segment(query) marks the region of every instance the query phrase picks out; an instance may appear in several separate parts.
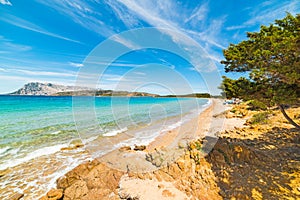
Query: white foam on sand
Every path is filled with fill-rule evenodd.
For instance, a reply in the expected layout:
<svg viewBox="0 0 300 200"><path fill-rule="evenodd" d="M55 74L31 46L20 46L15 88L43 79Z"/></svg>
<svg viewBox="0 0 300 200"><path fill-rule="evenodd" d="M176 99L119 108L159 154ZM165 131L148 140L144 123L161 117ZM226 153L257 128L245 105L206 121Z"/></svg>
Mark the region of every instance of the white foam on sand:
<svg viewBox="0 0 300 200"><path fill-rule="evenodd" d="M106 137L114 136L118 134L122 133L128 130L127 127L117 130L115 130L108 132L104 134L102 135Z"/></svg>
<svg viewBox="0 0 300 200"><path fill-rule="evenodd" d="M26 156L22 158L14 159L10 160L10 162L6 162L6 163L0 165L0 170L2 170L6 169L10 167L13 167L28 161L45 155L53 154L59 151L60 151L60 149L67 146L67 144L59 144L61 145L57 145L46 147L39 149L36 150L32 152L27 154Z"/></svg>
<svg viewBox="0 0 300 200"><path fill-rule="evenodd" d="M5 148L0 148L0 157L6 154L11 148L12 147L3 147Z"/></svg>
<svg viewBox="0 0 300 200"><path fill-rule="evenodd" d="M51 133L52 135L56 135L60 133L60 131L56 131Z"/></svg>

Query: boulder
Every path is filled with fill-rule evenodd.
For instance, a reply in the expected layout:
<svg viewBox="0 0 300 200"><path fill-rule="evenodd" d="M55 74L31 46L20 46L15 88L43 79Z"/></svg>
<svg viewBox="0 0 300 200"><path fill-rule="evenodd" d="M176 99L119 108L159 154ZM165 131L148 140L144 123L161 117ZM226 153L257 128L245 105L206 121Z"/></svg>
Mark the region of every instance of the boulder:
<svg viewBox="0 0 300 200"><path fill-rule="evenodd" d="M11 196L10 200L19 200L25 195L22 193L18 193L14 194L13 196Z"/></svg>
<svg viewBox="0 0 300 200"><path fill-rule="evenodd" d="M134 150L137 151L144 151L146 148L146 146L144 145L135 145Z"/></svg>
<svg viewBox="0 0 300 200"><path fill-rule="evenodd" d="M119 147L119 151L123 152L126 151L131 151L131 147L129 146L124 146L120 148Z"/></svg>
<svg viewBox="0 0 300 200"><path fill-rule="evenodd" d="M47 193L47 197L53 200L60 200L63 196L63 190L61 189L52 189Z"/></svg>

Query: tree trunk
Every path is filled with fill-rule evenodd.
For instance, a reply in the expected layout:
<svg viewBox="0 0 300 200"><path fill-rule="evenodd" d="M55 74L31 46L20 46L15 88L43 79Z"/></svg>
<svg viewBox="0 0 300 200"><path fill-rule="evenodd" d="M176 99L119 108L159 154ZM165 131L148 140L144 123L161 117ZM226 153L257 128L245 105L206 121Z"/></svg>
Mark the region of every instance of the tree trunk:
<svg viewBox="0 0 300 200"><path fill-rule="evenodd" d="M290 123L298 129L300 130L300 126L291 119L287 114L284 109L284 106L282 104L278 104L278 106L280 110L284 116L288 121Z"/></svg>

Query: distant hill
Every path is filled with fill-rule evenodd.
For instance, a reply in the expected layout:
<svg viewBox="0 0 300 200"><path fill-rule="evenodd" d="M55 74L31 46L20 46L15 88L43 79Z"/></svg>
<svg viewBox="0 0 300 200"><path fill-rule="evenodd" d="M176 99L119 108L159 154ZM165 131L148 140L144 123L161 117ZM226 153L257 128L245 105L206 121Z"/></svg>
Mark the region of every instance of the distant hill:
<svg viewBox="0 0 300 200"><path fill-rule="evenodd" d="M144 92L133 92L123 91L103 90L99 89L97 90L85 87L71 86L67 86L49 83L32 82L26 84L21 88L18 90L14 92L9 94L10 95L22 95L45 96L129 96L127 97L135 96L139 96L162 97L184 97L211 98L210 94L206 93L197 93L181 95L169 95L161 96L157 94L153 94Z"/></svg>
<svg viewBox="0 0 300 200"><path fill-rule="evenodd" d="M79 87L71 86L67 86L49 83L31 82L26 84L23 87L16 91L12 93L9 94L12 95L41 95L45 96L50 95L54 95L61 92L68 92L82 90L88 90L88 88Z"/></svg>
<svg viewBox="0 0 300 200"><path fill-rule="evenodd" d="M155 97L160 96L156 94L152 94L144 92L132 92L124 91L102 90L95 90L90 88L84 87L57 85L59 84L46 83L32 82L26 84L21 88L18 90L14 92L9 94L10 95L26 95L47 96L100 96L150 96Z"/></svg>

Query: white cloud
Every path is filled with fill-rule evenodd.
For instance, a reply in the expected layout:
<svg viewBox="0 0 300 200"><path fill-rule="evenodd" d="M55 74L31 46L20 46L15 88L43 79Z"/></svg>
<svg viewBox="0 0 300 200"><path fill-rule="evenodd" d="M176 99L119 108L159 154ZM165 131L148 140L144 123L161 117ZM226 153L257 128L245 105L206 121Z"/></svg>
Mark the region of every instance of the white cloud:
<svg viewBox="0 0 300 200"><path fill-rule="evenodd" d="M245 25L235 25L237 26L232 26L226 27L226 30L231 30L242 29L248 27Z"/></svg>
<svg viewBox="0 0 300 200"><path fill-rule="evenodd" d="M103 61L103 62L90 61L86 61L85 63L90 64L92 64L104 66L119 67L140 67L144 65L141 64L131 63L127 63L115 62L111 63Z"/></svg>
<svg viewBox="0 0 300 200"><path fill-rule="evenodd" d="M0 68L0 71L4 72L8 74L18 74L22 75L39 76L45 76L54 77L52 76L59 77L75 77L78 75L74 72L60 72L44 71L40 71L32 69L32 70L28 68L26 69L22 69L14 68L8 69Z"/></svg>
<svg viewBox="0 0 300 200"><path fill-rule="evenodd" d="M190 18L183 17L187 13L182 13L183 9L174 2L166 0L162 1L149 1L145 2L130 0L119 0L117 1L109 1L109 5L111 5L114 11L120 15L121 12L124 15L129 12L133 12L139 19L146 22L152 26L160 28L159 31L170 36L174 42L180 45L187 46L199 46L199 44L195 44L191 39L187 40L188 37L182 38L183 35L189 35L196 36L197 39L204 41L212 45L221 48L225 46L216 41L216 35L220 32L220 28L224 20L215 20L209 28L206 28L204 32L196 31L190 29L185 25L184 20L189 21L193 21L193 19L205 19L208 8L207 4L198 7L194 12ZM122 8L122 9L117 10L120 6L115 5L120 3L127 7L127 10ZM196 61L199 63L196 58L191 58L192 61ZM214 35L210 32L208 31L214 31ZM192 32L193 34L189 34Z"/></svg>
<svg viewBox="0 0 300 200"><path fill-rule="evenodd" d="M13 70L13 71L22 73L23 74L37 76L50 76L67 77L74 77L77 75L74 73L68 73L58 72L42 71L37 71L25 70L21 70L17 69L19 70Z"/></svg>
<svg viewBox="0 0 300 200"><path fill-rule="evenodd" d="M12 6L11 2L10 2L7 0L0 0L0 4Z"/></svg>
<svg viewBox="0 0 300 200"><path fill-rule="evenodd" d="M2 44L5 49L9 49L15 51L28 51L32 49L32 47L27 45L17 44L10 42L3 42Z"/></svg>
<svg viewBox="0 0 300 200"><path fill-rule="evenodd" d="M142 76L146 75L146 73L142 72L132 72L135 74Z"/></svg>
<svg viewBox="0 0 300 200"><path fill-rule="evenodd" d="M0 20L1 20L12 25L25 29L42 34L52 37L68 41L77 43L81 43L82 42L65 37L62 36L45 30L42 28L30 22L12 15L8 14L5 14L5 17L2 17Z"/></svg>
<svg viewBox="0 0 300 200"><path fill-rule="evenodd" d="M274 22L275 19L283 18L286 14L286 12L289 12L293 14L299 12L300 10L300 5L298 0L295 0L287 2L282 1L281 3L275 4L271 4L271 2L270 1L264 2L257 6L257 9L254 9L250 14L250 19L249 19L242 24L238 25L232 26L227 27L226 30L234 30L241 29L257 25L269 25L269 24Z"/></svg>
<svg viewBox="0 0 300 200"><path fill-rule="evenodd" d="M0 71L4 72L8 71L6 69L2 68L0 68Z"/></svg>
<svg viewBox="0 0 300 200"><path fill-rule="evenodd" d="M208 11L208 4L206 3L204 4L203 4L199 6L193 10L191 15L186 19L185 20L184 22L186 23L190 23L194 26L198 24L200 22L206 20L207 15Z"/></svg>
<svg viewBox="0 0 300 200"><path fill-rule="evenodd" d="M139 49L140 47L138 45L131 41L127 39L125 39L119 35L115 35L110 38L111 39L121 44L122 44L127 47L131 49Z"/></svg>
<svg viewBox="0 0 300 200"><path fill-rule="evenodd" d="M74 67L82 67L85 66L81 63L79 63L69 62L70 65Z"/></svg>
<svg viewBox="0 0 300 200"><path fill-rule="evenodd" d="M56 10L57 11L61 14L70 18L76 23L85 28L98 34L103 36L108 37L114 34L113 29L112 27L100 20L100 17L103 16L101 12L97 12L97 9L95 9L91 6L85 1L77 0L54 0L50 1L38 0L38 2ZM98 5L102 7L104 6L102 5Z"/></svg>

